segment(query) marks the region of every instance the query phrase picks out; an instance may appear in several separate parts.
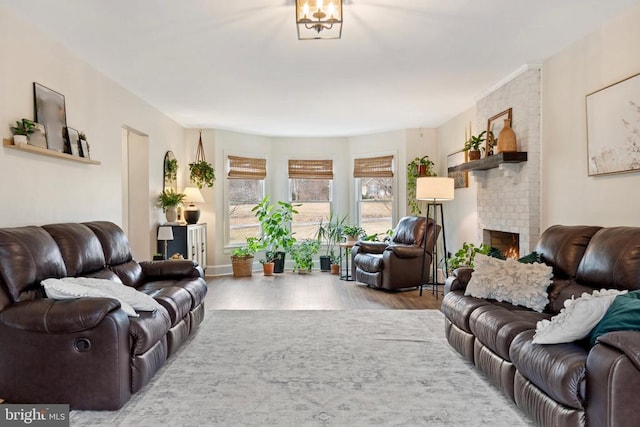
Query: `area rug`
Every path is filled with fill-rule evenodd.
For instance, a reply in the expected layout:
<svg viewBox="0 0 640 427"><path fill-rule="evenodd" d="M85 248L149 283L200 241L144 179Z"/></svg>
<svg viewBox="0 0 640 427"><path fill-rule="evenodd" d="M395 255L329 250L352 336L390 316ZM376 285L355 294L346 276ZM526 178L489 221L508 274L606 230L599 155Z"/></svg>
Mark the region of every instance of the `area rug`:
<svg viewBox="0 0 640 427"><path fill-rule="evenodd" d="M135 395L121 410L113 412L71 411L71 426L395 426L532 426L516 407L449 346L444 337L444 317L437 310L355 310L351 311L209 311L197 335L171 359L145 388Z"/></svg>

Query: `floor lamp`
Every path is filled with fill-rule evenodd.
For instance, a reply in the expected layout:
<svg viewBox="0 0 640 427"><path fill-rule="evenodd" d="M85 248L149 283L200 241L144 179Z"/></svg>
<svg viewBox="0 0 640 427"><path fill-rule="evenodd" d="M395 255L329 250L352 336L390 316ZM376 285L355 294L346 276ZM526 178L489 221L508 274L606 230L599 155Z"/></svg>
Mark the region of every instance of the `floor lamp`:
<svg viewBox="0 0 640 427"><path fill-rule="evenodd" d="M427 222L427 226L431 211L433 210L433 218L434 226L438 224L437 211L440 210L440 218L442 231L444 258L444 271L445 277L448 275L447 252L444 219L442 201L454 200L454 179L446 177L417 177L416 199L419 200L427 201L427 207L425 215ZM431 281L425 284L432 285L432 293L438 297L437 290L438 283L437 270L438 262L437 235L435 235L432 262L432 270ZM422 294L425 283L425 268L427 245L427 227L425 228L425 232L423 248L423 257L420 287L420 297Z"/></svg>

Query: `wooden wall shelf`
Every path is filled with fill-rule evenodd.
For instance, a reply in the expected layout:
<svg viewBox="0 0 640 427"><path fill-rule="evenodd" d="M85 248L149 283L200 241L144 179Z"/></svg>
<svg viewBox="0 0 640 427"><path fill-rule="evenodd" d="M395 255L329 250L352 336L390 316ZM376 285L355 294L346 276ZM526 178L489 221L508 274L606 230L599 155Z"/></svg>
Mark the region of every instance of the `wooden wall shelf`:
<svg viewBox="0 0 640 427"><path fill-rule="evenodd" d="M3 139L3 145L7 148L13 149L21 151L33 153L55 158L69 160L81 163L93 165L101 165L101 162L94 160L59 152L36 146L30 145L14 145L12 139Z"/></svg>
<svg viewBox="0 0 640 427"><path fill-rule="evenodd" d="M519 163L527 161L527 152L502 152L497 154L477 160L469 161L453 167L448 168L449 172L482 170L487 170L499 167L500 164L509 163Z"/></svg>

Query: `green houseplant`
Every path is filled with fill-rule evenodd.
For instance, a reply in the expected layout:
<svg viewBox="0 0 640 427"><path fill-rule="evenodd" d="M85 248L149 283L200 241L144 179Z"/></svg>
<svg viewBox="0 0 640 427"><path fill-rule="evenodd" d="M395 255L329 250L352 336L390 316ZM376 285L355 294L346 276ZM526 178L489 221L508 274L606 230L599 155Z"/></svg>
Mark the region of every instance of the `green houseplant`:
<svg viewBox="0 0 640 427"><path fill-rule="evenodd" d="M291 249L296 241L289 227L293 218L293 214L298 213L295 209L295 206L289 203L278 201L276 206L270 203L269 196L265 196L259 204L255 206L252 210L259 221L261 226L261 231L260 240L267 251L277 253L278 257L274 259L276 262L274 273L280 273L284 271L285 253Z"/></svg>
<svg viewBox="0 0 640 427"><path fill-rule="evenodd" d="M189 164L190 176L190 181L194 183L201 190L204 186L209 187L213 187L215 179L215 170L210 163L205 160L201 160Z"/></svg>
<svg viewBox="0 0 640 427"><path fill-rule="evenodd" d="M164 211L168 222L175 222L177 218L177 208L185 199L186 195L182 193L178 193L171 188L162 192L158 198L158 204Z"/></svg>
<svg viewBox="0 0 640 427"><path fill-rule="evenodd" d="M321 221L318 228L316 237L320 244L324 243L326 246L326 250L324 255L320 256L320 263L321 271L327 271L331 270L331 265L335 265L339 264L339 259L336 254L336 245L340 243L342 239L344 226L347 218L346 216L340 217L331 212L327 223Z"/></svg>
<svg viewBox="0 0 640 427"><path fill-rule="evenodd" d="M476 160L480 159L480 148L482 143L485 139L486 130L475 136L472 135L465 143L464 150L469 152L469 160Z"/></svg>
<svg viewBox="0 0 640 427"><path fill-rule="evenodd" d="M32 134L35 130L35 123L27 119L23 119L20 121L16 121L16 126L10 126L10 129L13 135L13 140L15 145L26 144L28 141L28 135Z"/></svg>
<svg viewBox="0 0 640 427"><path fill-rule="evenodd" d="M451 271L464 266L473 268L474 266L473 262L476 254L482 254L487 255L491 249L488 245L482 244L478 246L472 243L464 242L462 247L448 260L448 266Z"/></svg>
<svg viewBox="0 0 640 427"><path fill-rule="evenodd" d="M165 181L169 181L172 182L177 180L178 163L177 159L173 158L167 158L164 165Z"/></svg>
<svg viewBox="0 0 640 427"><path fill-rule="evenodd" d="M317 239L305 239L295 245L294 246L291 251L294 262L294 270L301 274L310 273L314 265L313 260L313 256L317 254L319 249L319 243Z"/></svg>
<svg viewBox="0 0 640 427"><path fill-rule="evenodd" d="M233 249L231 253L231 260L233 275L235 277L248 277L252 275L252 268L254 256L257 251L261 249L261 245L259 239L255 237L250 237L246 239L246 245Z"/></svg>
<svg viewBox="0 0 640 427"><path fill-rule="evenodd" d="M419 201L416 200L417 180L418 177L429 176L437 176L434 170L435 164L429 159L430 158L426 155L421 158L417 157L412 160L407 166L407 198L410 211L413 215L421 215L422 211Z"/></svg>
<svg viewBox="0 0 640 427"><path fill-rule="evenodd" d="M347 238L347 242L355 242L361 237L365 236L365 230L361 227L358 225L349 225L343 227L343 233Z"/></svg>

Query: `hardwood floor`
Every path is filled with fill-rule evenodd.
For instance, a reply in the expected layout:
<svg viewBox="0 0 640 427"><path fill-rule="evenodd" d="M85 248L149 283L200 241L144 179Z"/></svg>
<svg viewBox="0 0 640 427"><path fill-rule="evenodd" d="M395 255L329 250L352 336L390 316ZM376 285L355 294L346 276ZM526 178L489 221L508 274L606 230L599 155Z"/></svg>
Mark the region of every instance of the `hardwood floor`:
<svg viewBox="0 0 640 427"><path fill-rule="evenodd" d="M291 272L269 276L254 272L251 278L234 278L230 276L208 279L209 290L206 302L207 309L230 310L330 310L375 309L439 309L442 299L442 286L438 300L429 289L425 288L421 297L418 290L399 292L388 292L372 289L361 283L342 281L335 275L314 270L312 274L302 275Z"/></svg>

